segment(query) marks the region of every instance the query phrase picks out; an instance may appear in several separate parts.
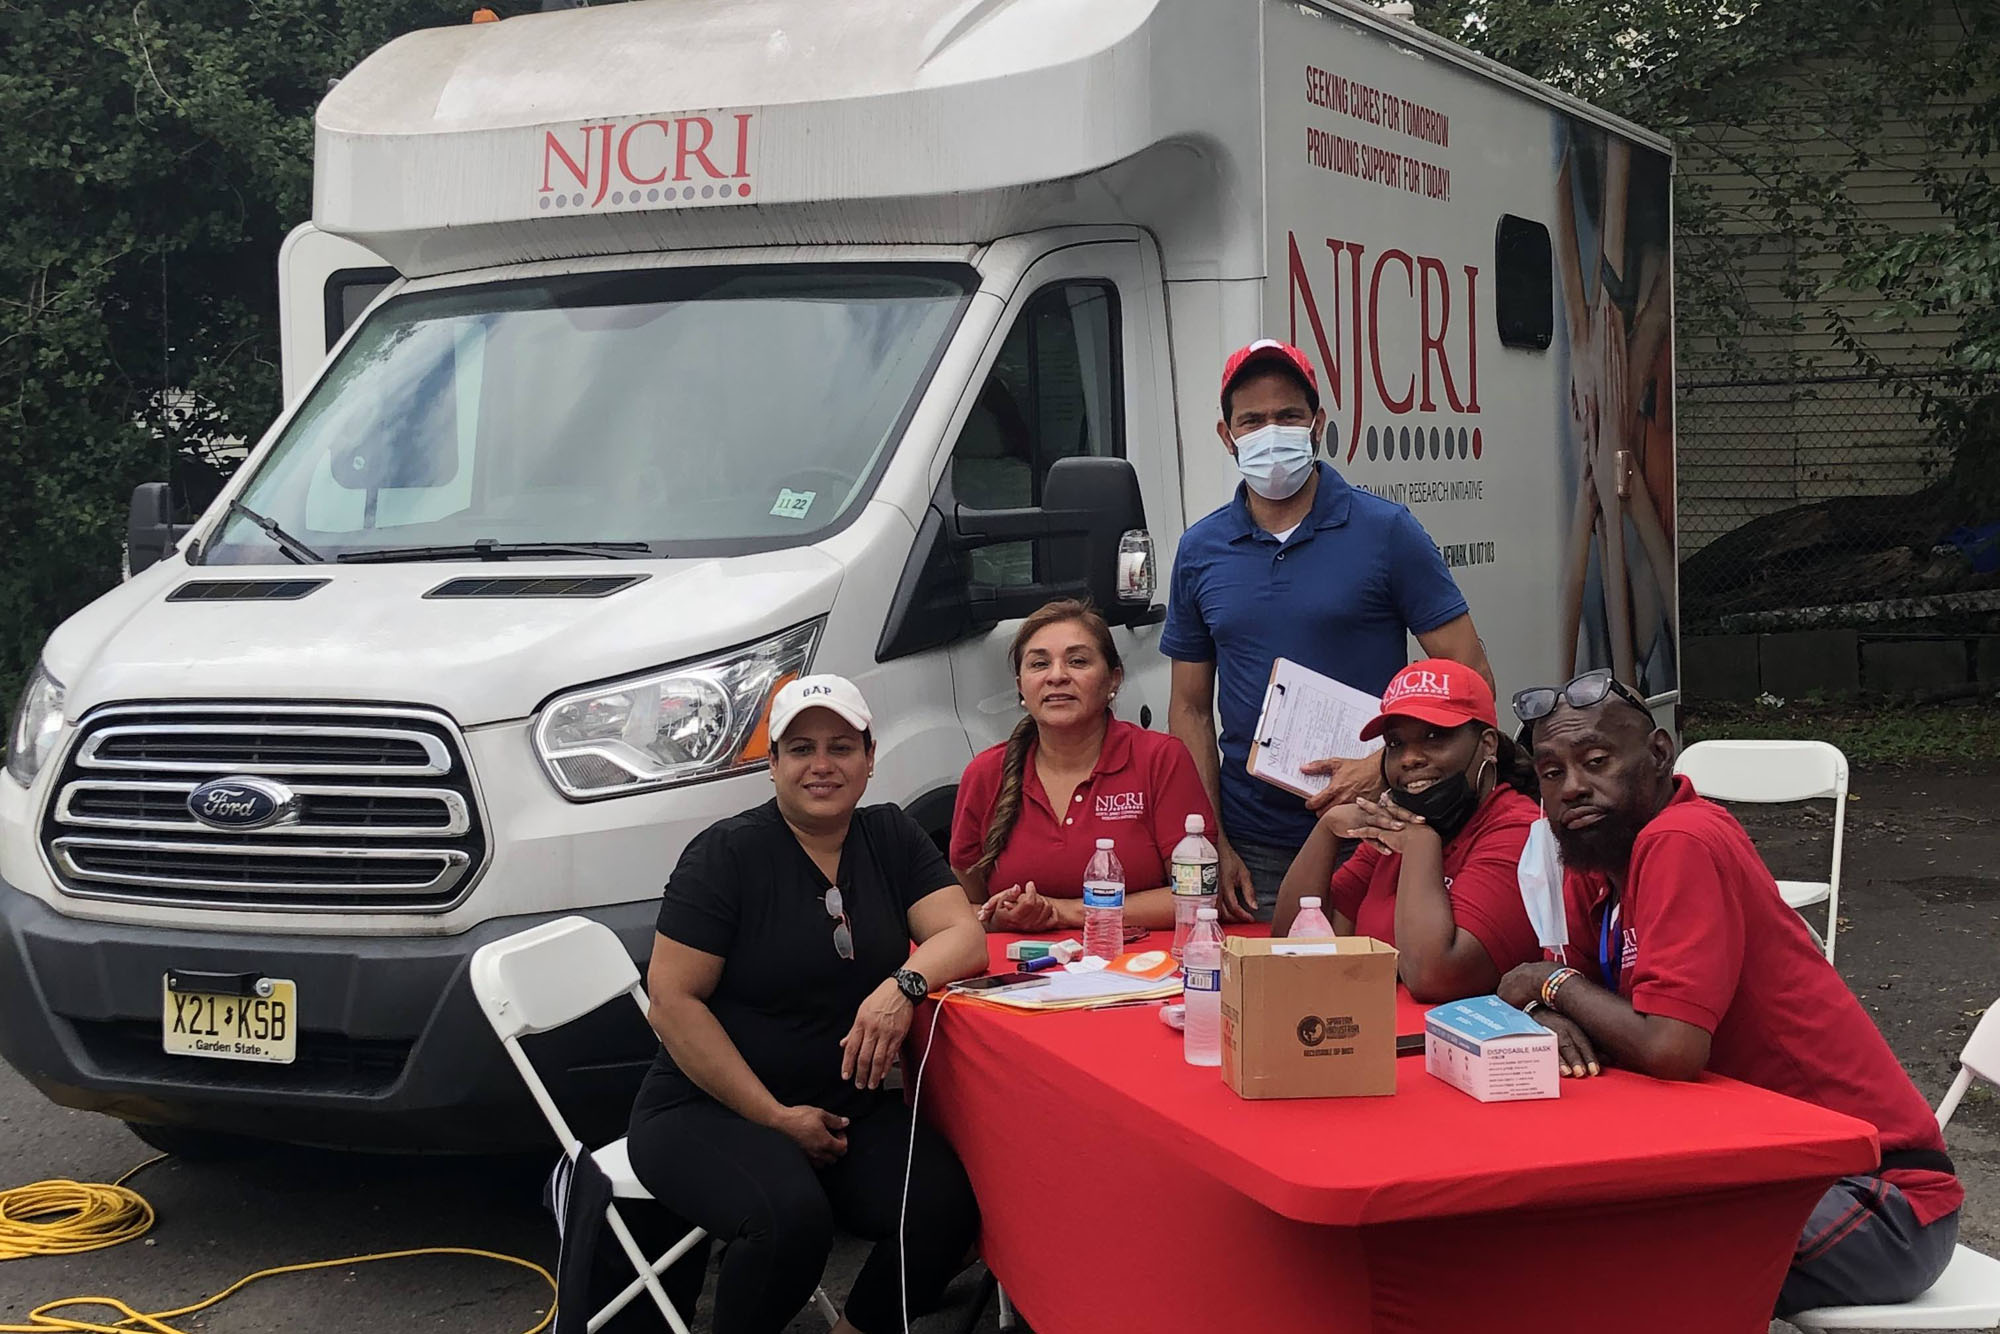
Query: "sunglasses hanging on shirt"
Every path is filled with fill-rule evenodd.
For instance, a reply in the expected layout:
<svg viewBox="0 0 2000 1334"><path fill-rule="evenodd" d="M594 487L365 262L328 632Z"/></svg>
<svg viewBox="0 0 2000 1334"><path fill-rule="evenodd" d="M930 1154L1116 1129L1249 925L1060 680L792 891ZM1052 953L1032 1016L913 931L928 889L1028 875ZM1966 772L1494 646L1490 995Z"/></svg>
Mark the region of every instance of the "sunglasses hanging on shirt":
<svg viewBox="0 0 2000 1334"><path fill-rule="evenodd" d="M829 917L833 920L833 946L840 958L851 962L855 957L853 938L850 922L845 913L841 892L837 886L828 888L823 897L823 904Z"/></svg>

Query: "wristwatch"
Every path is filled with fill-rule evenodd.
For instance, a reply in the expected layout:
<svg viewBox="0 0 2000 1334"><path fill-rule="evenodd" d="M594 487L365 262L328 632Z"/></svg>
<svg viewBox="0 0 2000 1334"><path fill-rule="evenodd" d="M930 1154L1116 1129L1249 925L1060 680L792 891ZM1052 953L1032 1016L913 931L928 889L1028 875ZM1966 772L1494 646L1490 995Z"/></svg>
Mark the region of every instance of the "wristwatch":
<svg viewBox="0 0 2000 1334"><path fill-rule="evenodd" d="M928 981L922 974L905 967L894 974L893 979L901 993L914 1004L920 1002L928 995L930 988Z"/></svg>

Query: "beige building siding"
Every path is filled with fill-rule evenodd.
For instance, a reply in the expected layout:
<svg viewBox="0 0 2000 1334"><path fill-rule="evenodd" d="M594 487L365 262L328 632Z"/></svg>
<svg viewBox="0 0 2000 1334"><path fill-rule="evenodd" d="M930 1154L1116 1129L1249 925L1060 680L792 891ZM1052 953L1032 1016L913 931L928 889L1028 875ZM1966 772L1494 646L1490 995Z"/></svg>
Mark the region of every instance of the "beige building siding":
<svg viewBox="0 0 2000 1334"><path fill-rule="evenodd" d="M1875 355L1917 374L1943 367L1959 324L1949 313L1902 323L1876 317L1882 301L1872 294L1816 290L1837 272L1841 259L1827 219L1814 217L1786 229L1776 225L1748 166L1779 155L1794 158L1803 171L1843 176L1842 195L1864 225L1913 232L1936 228L1941 221L1918 179L1926 146L1914 124L1891 121L1858 147L1815 122L1805 97L1795 118L1780 117L1759 132L1694 130L1679 146L1678 172L1704 190L1732 240L1756 242L1756 251L1727 265L1764 327L1745 330L1734 358L1688 330L1679 342L1677 420L1682 556L1757 516L1830 497L1904 494L1933 482L1943 461L1913 398L1866 374L1835 332L1835 316L1844 318ZM1706 257L1683 233L1677 263L1683 283ZM1952 42L1954 27L1941 14L1939 41Z"/></svg>

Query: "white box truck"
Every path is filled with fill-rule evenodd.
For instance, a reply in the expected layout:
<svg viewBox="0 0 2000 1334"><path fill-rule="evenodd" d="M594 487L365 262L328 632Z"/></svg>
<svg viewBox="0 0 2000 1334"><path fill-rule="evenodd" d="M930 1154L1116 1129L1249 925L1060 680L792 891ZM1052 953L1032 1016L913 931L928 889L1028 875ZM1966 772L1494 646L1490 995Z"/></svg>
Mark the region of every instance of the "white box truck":
<svg viewBox="0 0 2000 1334"><path fill-rule="evenodd" d="M1087 592L1111 613L1128 669L1121 714L1163 728L1168 669L1157 648L1166 567L1185 524L1227 500L1236 477L1214 431L1225 353L1261 335L1298 343L1321 367L1331 459L1356 483L1411 506L1456 571L1505 690L1612 663L1667 708L1676 697L1667 143L1404 23L1348 0L645 0L408 34L333 86L317 113L315 212L283 249L286 406L208 513L177 529L157 483L134 496L130 579L56 630L19 705L0 791L0 1053L57 1103L115 1114L180 1147L234 1135L375 1148L488 1149L541 1138L463 980L478 945L561 913L603 919L645 958L661 884L695 832L768 797L761 719L775 682L810 669L854 677L879 711L879 767L870 789L943 834L961 768L1017 718L1005 647L1015 620L1052 595ZM646 1058L645 1034L588 1028L544 1053L558 1094L621 1113Z"/></svg>

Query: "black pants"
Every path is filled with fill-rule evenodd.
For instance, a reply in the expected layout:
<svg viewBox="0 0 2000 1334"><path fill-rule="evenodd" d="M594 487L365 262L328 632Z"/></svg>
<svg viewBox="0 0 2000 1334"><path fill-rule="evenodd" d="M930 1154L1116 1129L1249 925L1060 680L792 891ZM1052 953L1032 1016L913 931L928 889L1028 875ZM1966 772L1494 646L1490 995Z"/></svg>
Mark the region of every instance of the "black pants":
<svg viewBox="0 0 2000 1334"><path fill-rule="evenodd" d="M903 1326L897 1235L912 1120L900 1098L890 1095L850 1121L844 1157L825 1169L815 1169L800 1147L782 1133L752 1124L706 1097L664 1108L636 1107L630 1129L629 1150L634 1173L663 1206L710 1232L724 1247L714 1303L713 1334L778 1334L810 1299L830 1253L835 1225L877 1243L857 1277L845 1307L846 1319L865 1334L890 1334ZM905 1246L910 1317L936 1310L948 1281L961 1269L979 1230L977 1206L963 1167L943 1137L919 1123L910 1181Z"/></svg>

